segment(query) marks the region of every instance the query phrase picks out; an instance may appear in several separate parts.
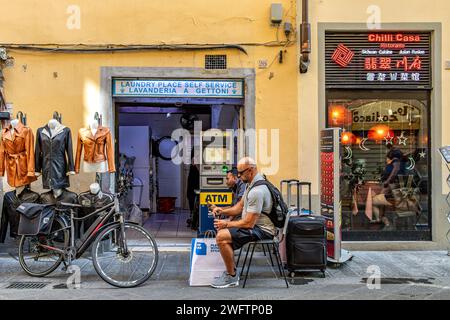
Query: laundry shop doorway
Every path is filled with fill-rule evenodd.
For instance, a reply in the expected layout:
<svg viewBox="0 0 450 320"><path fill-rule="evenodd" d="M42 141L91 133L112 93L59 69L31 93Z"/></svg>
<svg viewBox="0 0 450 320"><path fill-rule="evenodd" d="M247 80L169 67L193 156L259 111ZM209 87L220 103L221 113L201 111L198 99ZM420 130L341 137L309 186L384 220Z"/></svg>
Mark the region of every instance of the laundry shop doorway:
<svg viewBox="0 0 450 320"><path fill-rule="evenodd" d="M159 241L174 243L186 243L193 237L198 236L195 228L188 224L188 219L192 219L192 204L189 200L188 194L200 187L195 183L197 171L188 164L177 164L172 161L171 156L172 150L179 146L170 138L174 130L183 128L191 133L191 143L194 149L199 146L199 142L194 133L194 121L200 121L202 131L214 128L223 129L238 129L243 127L243 99L205 98L200 99L196 98L181 99L167 98L114 98L116 124L115 128L116 136L116 160L118 171L117 183L123 183L124 179L133 185L128 197L128 201L136 203L144 212L144 227L150 231Z"/></svg>

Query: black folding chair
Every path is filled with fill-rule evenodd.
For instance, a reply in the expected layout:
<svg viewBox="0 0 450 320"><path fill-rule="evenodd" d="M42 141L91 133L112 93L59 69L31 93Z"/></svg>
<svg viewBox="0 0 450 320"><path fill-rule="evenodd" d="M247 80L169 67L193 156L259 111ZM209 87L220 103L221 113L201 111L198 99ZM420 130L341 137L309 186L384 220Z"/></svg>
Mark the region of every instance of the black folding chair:
<svg viewBox="0 0 450 320"><path fill-rule="evenodd" d="M244 260L240 275L241 278L247 264L247 269L244 280L243 287L244 289L246 284L250 268L252 262L255 249L257 245L261 245L264 251L265 251L264 247L266 246L273 267L273 263L271 246L275 257L280 274L280 277L284 277L287 289L289 286L284 269L281 258L279 250L279 245L285 237L291 211L289 211L286 217L285 223L282 229L277 229L277 235L272 239L255 241L247 243L247 251ZM239 262L244 246L240 250L236 266L237 269ZM278 238L281 230L281 239ZM251 252L249 259L248 258L250 250ZM247 263L248 259L248 265Z"/></svg>

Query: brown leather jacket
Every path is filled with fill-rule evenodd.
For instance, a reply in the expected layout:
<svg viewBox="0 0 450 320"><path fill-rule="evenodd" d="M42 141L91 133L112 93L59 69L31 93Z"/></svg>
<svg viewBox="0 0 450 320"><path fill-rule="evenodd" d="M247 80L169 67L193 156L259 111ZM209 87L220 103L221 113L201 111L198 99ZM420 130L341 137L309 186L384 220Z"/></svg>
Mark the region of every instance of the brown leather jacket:
<svg viewBox="0 0 450 320"><path fill-rule="evenodd" d="M8 184L13 187L18 187L30 184L32 182L38 180L35 176L34 141L32 130L19 122L13 130L11 124L10 126L2 130L2 137L0 143L0 176L4 176L6 170Z"/></svg>
<svg viewBox="0 0 450 320"><path fill-rule="evenodd" d="M101 126L99 126L94 137L90 129L91 128L81 128L78 133L77 149L75 163L75 172L79 173L80 169L81 157L83 146L84 148L84 161L91 163L97 163L99 162L108 161L108 172L115 172L115 168L114 153L112 145L112 137L109 128Z"/></svg>

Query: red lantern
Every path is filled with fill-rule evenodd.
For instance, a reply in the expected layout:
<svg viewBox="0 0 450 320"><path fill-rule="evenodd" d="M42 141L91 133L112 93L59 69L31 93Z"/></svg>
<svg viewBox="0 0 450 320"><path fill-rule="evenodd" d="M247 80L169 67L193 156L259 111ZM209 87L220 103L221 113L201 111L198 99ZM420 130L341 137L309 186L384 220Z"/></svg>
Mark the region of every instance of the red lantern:
<svg viewBox="0 0 450 320"><path fill-rule="evenodd" d="M376 141L380 141L387 137L391 137L392 138L394 137L394 133L388 126L383 124L378 124L380 125L376 125L369 130L368 135L368 139L370 139Z"/></svg>
<svg viewBox="0 0 450 320"><path fill-rule="evenodd" d="M351 111L346 108L345 106L341 105L331 105L328 109L328 126L330 127L343 126L347 126L352 124L352 115Z"/></svg>
<svg viewBox="0 0 450 320"><path fill-rule="evenodd" d="M349 132L343 132L341 135L341 143L344 145L350 145L355 143L356 141L356 137L353 133Z"/></svg>

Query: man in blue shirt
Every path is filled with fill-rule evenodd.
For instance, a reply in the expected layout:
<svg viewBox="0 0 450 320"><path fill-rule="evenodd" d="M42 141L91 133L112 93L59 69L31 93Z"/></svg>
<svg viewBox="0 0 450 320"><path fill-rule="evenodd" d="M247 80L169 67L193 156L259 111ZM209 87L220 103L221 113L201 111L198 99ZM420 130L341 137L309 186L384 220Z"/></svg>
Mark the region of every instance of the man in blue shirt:
<svg viewBox="0 0 450 320"><path fill-rule="evenodd" d="M237 177L237 170L238 169L234 168L232 169L227 171L226 180L226 185L232 190L233 194L232 206L239 202L244 194L246 189L246 185L241 179Z"/></svg>

